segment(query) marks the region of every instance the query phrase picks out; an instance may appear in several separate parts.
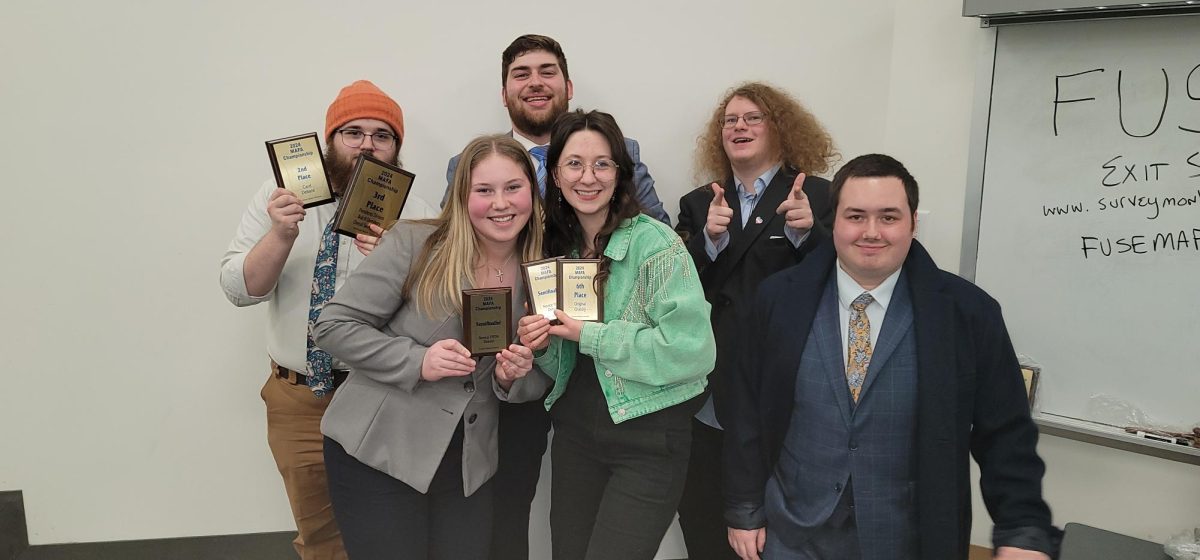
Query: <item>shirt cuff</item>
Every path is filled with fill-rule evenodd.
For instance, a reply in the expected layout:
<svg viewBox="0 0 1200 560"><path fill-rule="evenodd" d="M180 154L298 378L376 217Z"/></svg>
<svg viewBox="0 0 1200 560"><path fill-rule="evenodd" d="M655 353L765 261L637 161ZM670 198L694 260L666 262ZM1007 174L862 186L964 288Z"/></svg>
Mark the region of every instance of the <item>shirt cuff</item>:
<svg viewBox="0 0 1200 560"><path fill-rule="evenodd" d="M702 231L700 234L704 236L705 242L705 250L710 260L715 261L720 253L729 245L729 236L728 231L721 235L717 242L714 242L710 236L706 232Z"/></svg>
<svg viewBox="0 0 1200 560"><path fill-rule="evenodd" d="M1025 550L1030 550L1044 553L1054 558L1057 546L1053 545L1051 536L1044 528L1031 526L1007 529L993 528L993 546L997 549L1003 546L1012 547Z"/></svg>
<svg viewBox="0 0 1200 560"><path fill-rule="evenodd" d="M761 528L766 526L766 518L762 505L745 504L727 505L725 511L724 516L727 526L735 529L750 530Z"/></svg>
<svg viewBox="0 0 1200 560"><path fill-rule="evenodd" d="M799 233L799 231L791 227L785 226L784 231L786 237L792 244L794 248L799 248L802 243L811 235L811 229L805 230L803 234Z"/></svg>

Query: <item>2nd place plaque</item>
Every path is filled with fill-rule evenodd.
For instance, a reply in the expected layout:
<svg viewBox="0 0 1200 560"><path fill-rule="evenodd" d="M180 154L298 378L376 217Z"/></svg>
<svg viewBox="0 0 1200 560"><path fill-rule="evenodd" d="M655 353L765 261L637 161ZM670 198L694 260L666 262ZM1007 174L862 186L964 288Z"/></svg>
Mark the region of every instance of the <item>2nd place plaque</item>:
<svg viewBox="0 0 1200 560"><path fill-rule="evenodd" d="M326 170L318 137L315 132L301 135L267 141L266 146L271 162L277 185L282 188L290 191L300 199L304 209L332 202L334 198Z"/></svg>

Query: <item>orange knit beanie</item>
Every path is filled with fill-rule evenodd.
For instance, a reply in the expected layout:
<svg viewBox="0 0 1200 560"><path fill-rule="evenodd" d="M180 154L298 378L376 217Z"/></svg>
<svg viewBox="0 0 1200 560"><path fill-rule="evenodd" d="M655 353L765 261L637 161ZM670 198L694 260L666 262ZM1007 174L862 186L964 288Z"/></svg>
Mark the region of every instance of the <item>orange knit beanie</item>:
<svg viewBox="0 0 1200 560"><path fill-rule="evenodd" d="M338 127L352 120L363 118L377 119L386 123L391 127L399 139L403 140L404 132L403 114L399 105L370 81L359 80L341 89L337 97L330 105L327 111L325 137L329 138Z"/></svg>

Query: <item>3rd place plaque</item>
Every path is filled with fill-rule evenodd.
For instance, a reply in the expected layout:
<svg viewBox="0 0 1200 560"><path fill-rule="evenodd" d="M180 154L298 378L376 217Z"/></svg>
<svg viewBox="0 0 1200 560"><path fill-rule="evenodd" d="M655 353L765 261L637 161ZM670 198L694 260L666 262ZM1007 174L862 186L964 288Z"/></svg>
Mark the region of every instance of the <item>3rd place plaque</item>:
<svg viewBox="0 0 1200 560"><path fill-rule="evenodd" d="M415 178L414 174L364 154L359 157L350 183L334 218L335 231L353 238L358 233L375 236L367 225L374 223L387 231L398 221Z"/></svg>

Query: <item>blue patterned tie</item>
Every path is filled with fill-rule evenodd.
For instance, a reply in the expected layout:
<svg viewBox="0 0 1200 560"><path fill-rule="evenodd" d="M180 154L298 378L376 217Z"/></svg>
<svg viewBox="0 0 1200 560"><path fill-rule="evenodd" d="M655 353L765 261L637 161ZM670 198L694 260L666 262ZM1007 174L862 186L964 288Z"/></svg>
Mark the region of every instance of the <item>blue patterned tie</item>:
<svg viewBox="0 0 1200 560"><path fill-rule="evenodd" d="M857 404L864 383L872 354L872 346L870 340L870 321L864 309L873 301L873 297L869 292L864 292L851 303L848 337L848 355L846 373L848 386L853 400Z"/></svg>
<svg viewBox="0 0 1200 560"><path fill-rule="evenodd" d="M530 153L537 163L536 176L540 193L545 197L547 172L546 167L546 157L549 146L536 146L530 149Z"/></svg>
<svg viewBox="0 0 1200 560"><path fill-rule="evenodd" d="M333 295L335 287L339 241L339 236L333 229L332 219L324 230L319 250L315 262L307 330L307 352L306 356L308 384L316 396L321 397L333 389L332 368L332 357L326 352L315 346L313 335L313 327L324 305Z"/></svg>

